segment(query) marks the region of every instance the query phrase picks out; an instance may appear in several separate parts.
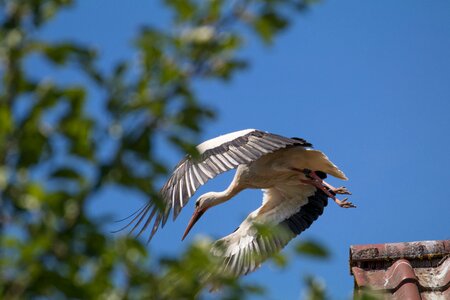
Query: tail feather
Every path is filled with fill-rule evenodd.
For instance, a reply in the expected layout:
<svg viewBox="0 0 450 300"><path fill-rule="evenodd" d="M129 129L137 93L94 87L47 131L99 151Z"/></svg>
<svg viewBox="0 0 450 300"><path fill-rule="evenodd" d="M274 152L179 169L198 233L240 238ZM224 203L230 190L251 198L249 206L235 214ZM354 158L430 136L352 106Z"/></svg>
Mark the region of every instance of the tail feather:
<svg viewBox="0 0 450 300"><path fill-rule="evenodd" d="M348 179L344 173L334 164L330 161L328 157L322 152L318 150L308 149L306 153L307 153L308 159L314 166L312 169L319 170L331 175L337 178L344 180L348 180Z"/></svg>

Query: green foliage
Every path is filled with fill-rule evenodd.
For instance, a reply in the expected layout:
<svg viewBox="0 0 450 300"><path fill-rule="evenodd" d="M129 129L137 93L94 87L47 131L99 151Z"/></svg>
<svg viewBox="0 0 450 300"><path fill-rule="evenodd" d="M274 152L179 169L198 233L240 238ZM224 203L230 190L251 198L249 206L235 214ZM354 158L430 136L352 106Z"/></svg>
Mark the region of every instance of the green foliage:
<svg viewBox="0 0 450 300"><path fill-rule="evenodd" d="M360 289L355 292L355 296L354 299L357 300L378 300L385 299L384 294L379 292L368 289Z"/></svg>
<svg viewBox="0 0 450 300"><path fill-rule="evenodd" d="M323 283L316 278L312 276L306 276L305 279L306 284L308 289L306 293L305 298L307 300L322 300L327 298L325 294L325 287Z"/></svg>
<svg viewBox="0 0 450 300"><path fill-rule="evenodd" d="M248 37L241 32L242 27L251 28L263 42L272 42L274 37L290 23L283 11L293 6L303 11L311 1L236 1L232 7L226 1L214 0L206 2L169 0L164 1L174 17L169 31L148 27L141 30L133 40L140 63L137 67L129 61L120 61L110 68L111 72L102 72L97 68L97 53L88 46L71 41L51 42L39 39L37 34L43 26L51 26L51 18L74 3L70 0L2 0L0 4L0 145L0 292L2 299L43 298L78 298L82 299L117 298L182 299L203 298L209 286L220 286L224 288L218 295L224 299L242 299L250 293L262 293L258 286L247 286L236 279L217 276L198 281L198 274L215 266L202 243L192 245L178 258L152 258L142 243L132 238L105 235L100 228L107 220L92 218L85 210L102 190L112 185L133 189L158 204L157 182L166 176L168 169L155 150L159 141L195 155L193 145L202 131L202 125L215 117L215 112L201 103L193 87L194 83L210 79L222 81L229 80L249 63L238 55ZM90 84L60 83L58 78L33 78L26 62L31 56L58 70L75 70ZM324 256L324 252L310 245L299 252ZM88 102L101 102L99 111L88 113ZM104 99L95 99L94 94L105 95Z"/></svg>
<svg viewBox="0 0 450 300"><path fill-rule="evenodd" d="M325 247L316 241L308 241L303 240L297 244L295 249L298 254L304 255L317 258L321 258L324 259L329 257L330 255L326 247Z"/></svg>

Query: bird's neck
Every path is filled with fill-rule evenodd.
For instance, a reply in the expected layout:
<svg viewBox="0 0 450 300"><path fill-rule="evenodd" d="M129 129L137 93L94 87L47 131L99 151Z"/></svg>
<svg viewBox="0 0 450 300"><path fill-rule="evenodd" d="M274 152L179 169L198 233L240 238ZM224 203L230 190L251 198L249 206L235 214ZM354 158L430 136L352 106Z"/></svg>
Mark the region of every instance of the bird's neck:
<svg viewBox="0 0 450 300"><path fill-rule="evenodd" d="M229 188L225 190L220 192L210 192L213 194L214 198L214 199L211 203L210 207L218 205L225 202L229 200L238 193L240 192L240 190Z"/></svg>

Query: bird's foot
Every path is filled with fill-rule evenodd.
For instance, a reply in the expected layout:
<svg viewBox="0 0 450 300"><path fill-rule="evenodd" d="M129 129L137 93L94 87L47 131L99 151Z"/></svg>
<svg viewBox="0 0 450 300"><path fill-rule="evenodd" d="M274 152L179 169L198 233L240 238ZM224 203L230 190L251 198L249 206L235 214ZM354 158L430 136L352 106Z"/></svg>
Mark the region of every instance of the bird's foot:
<svg viewBox="0 0 450 300"><path fill-rule="evenodd" d="M300 180L304 183L312 185L321 190L330 198L334 200L336 204L337 204L341 207L346 208L353 208L357 207L350 202L349 203L348 198L341 200L336 198L336 194L352 194L344 187L335 188L326 182L321 178L313 171L307 169L303 171L307 178L311 178L306 180Z"/></svg>
<svg viewBox="0 0 450 300"><path fill-rule="evenodd" d="M351 191L350 193L347 188L342 186L343 187L333 188L332 186L331 191L334 192L336 194L344 194L351 195Z"/></svg>
<svg viewBox="0 0 450 300"><path fill-rule="evenodd" d="M346 201L349 199L347 198L346 198L342 200L336 199L338 198L333 198L333 199L340 207L345 208L356 208L356 207L352 202Z"/></svg>

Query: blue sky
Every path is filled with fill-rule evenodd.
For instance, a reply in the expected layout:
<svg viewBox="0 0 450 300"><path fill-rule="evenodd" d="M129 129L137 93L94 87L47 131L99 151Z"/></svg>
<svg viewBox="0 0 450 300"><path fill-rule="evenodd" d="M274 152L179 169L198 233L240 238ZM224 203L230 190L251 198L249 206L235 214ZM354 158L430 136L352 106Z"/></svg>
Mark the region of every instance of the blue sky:
<svg viewBox="0 0 450 300"><path fill-rule="evenodd" d="M291 28L276 39L273 47L265 48L258 41L250 40L242 55L250 59L251 66L227 84L203 83L196 87L206 104L218 109L218 119L206 125L204 139L244 128L256 128L288 136L304 137L327 154L351 179L344 184L354 193L351 199L358 209L343 209L330 202L323 216L296 240L312 238L331 248L332 258L327 261L316 261L292 256L287 270L280 270L270 262L244 280L266 284L270 299L297 299L302 295L302 276L312 273L323 279L332 299L349 299L353 288L353 279L349 276L348 261L349 245L358 244L448 239L450 226L449 211L450 153L450 2L444 0L428 1L334 1L318 4L308 13L297 17ZM102 67L106 68L119 58L128 58L133 54L131 43L141 25L150 23L168 27L162 7L150 1L102 1L82 1L56 18L41 34L48 39L72 38L95 46L102 54ZM198 223L184 242L179 241L193 209L191 203L175 223L169 223L155 237L149 247L150 251L160 254L176 254L199 234L216 238L226 235L236 228L247 214L260 205L261 191L244 191L228 203L210 210ZM137 195L113 191L102 195L91 204L92 214L111 213L117 220L140 207L142 199ZM203 187L198 193L226 188L233 174L225 174ZM182 153L171 153L166 159L174 164L182 157ZM330 183L340 186L339 180L331 179ZM292 254L292 249L288 246L283 253Z"/></svg>

